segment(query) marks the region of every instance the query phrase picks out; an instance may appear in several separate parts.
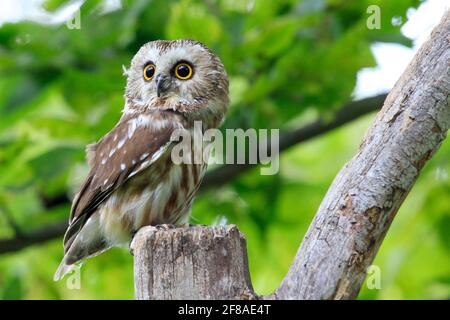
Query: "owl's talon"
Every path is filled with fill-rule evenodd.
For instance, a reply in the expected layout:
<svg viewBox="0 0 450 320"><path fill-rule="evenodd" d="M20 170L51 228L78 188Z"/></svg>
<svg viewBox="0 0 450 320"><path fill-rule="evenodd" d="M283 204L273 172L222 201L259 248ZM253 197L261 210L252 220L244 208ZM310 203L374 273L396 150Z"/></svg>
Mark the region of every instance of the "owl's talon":
<svg viewBox="0 0 450 320"><path fill-rule="evenodd" d="M176 228L176 226L172 224L160 224L155 226L158 230L162 230L167 231L167 230Z"/></svg>
<svg viewBox="0 0 450 320"><path fill-rule="evenodd" d="M195 226L196 225L188 223L184 223L178 226L181 228L187 228Z"/></svg>

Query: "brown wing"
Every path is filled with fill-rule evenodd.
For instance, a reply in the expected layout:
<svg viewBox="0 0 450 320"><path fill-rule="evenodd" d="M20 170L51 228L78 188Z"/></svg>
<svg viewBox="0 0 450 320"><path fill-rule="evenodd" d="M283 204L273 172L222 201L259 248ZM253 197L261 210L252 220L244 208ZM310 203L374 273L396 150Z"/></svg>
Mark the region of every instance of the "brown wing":
<svg viewBox="0 0 450 320"><path fill-rule="evenodd" d="M183 119L179 114L168 112L157 112L125 117L105 136L96 144L87 146L87 156L91 169L89 174L73 202L69 222L69 227L64 238L64 246L66 251L93 212L119 187L129 178L153 163L163 154L169 150L172 143L170 138L174 130L182 127Z"/></svg>

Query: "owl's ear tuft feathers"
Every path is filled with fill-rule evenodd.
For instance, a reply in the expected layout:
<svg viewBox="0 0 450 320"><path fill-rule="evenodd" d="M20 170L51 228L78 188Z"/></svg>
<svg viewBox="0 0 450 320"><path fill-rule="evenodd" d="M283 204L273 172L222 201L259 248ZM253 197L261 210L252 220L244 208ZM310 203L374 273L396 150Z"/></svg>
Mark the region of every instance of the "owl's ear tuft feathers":
<svg viewBox="0 0 450 320"><path fill-rule="evenodd" d="M127 77L128 77L129 73L129 69L128 69L123 65L122 64L123 75Z"/></svg>

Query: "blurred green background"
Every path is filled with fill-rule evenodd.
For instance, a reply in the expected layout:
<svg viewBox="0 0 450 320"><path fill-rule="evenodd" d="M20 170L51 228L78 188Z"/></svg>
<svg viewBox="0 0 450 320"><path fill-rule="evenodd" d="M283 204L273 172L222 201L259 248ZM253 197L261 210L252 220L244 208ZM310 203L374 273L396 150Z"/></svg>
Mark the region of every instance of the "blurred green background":
<svg viewBox="0 0 450 320"><path fill-rule="evenodd" d="M120 116L125 79L122 75L122 65L128 66L131 58L142 44L155 39L193 38L205 43L220 56L229 74L231 106L224 128L297 128L320 117L329 121L336 110L351 100L358 70L376 65L370 46L377 42L392 42L411 47L411 41L400 33L401 21L405 22L408 8L417 7L421 2L413 0L382 1L310 0L257 1L253 0L121 1L120 8L112 9L106 5L120 1L89 1L81 5L81 29L68 29L65 23L49 24L25 21L0 26L0 299L133 299L132 256L124 249L114 249L88 261L82 268L80 290L69 290L64 281L53 283L52 276L62 256L61 229L68 217L70 200L87 171L84 156L84 145L95 141L112 128ZM212 224L222 220L238 225L247 238L250 269L253 283L257 294L267 294L275 289L287 271L303 236L330 183L338 171L354 154L375 114L370 113L358 120L291 148L282 154L279 175L261 176L258 168L248 171L227 184L205 190L198 198L193 208L191 223ZM450 299L450 179L450 144L448 140L425 168L393 223L374 263L381 269L381 290L370 290L364 284L359 299ZM367 6L378 4L382 10L380 30L366 28ZM43 1L43 9L55 13L67 4L63 1Z"/></svg>

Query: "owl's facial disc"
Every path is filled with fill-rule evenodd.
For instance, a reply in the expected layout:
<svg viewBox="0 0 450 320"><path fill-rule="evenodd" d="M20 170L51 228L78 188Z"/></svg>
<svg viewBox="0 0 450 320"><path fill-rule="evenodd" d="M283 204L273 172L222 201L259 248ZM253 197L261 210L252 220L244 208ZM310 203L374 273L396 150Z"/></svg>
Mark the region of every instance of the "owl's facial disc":
<svg viewBox="0 0 450 320"><path fill-rule="evenodd" d="M181 106L188 108L208 107L211 100L221 104L228 105L228 79L222 63L206 46L195 40L181 40L168 41L160 40L150 42L143 46L133 58L127 81L126 96L140 104L164 108L177 108Z"/></svg>

